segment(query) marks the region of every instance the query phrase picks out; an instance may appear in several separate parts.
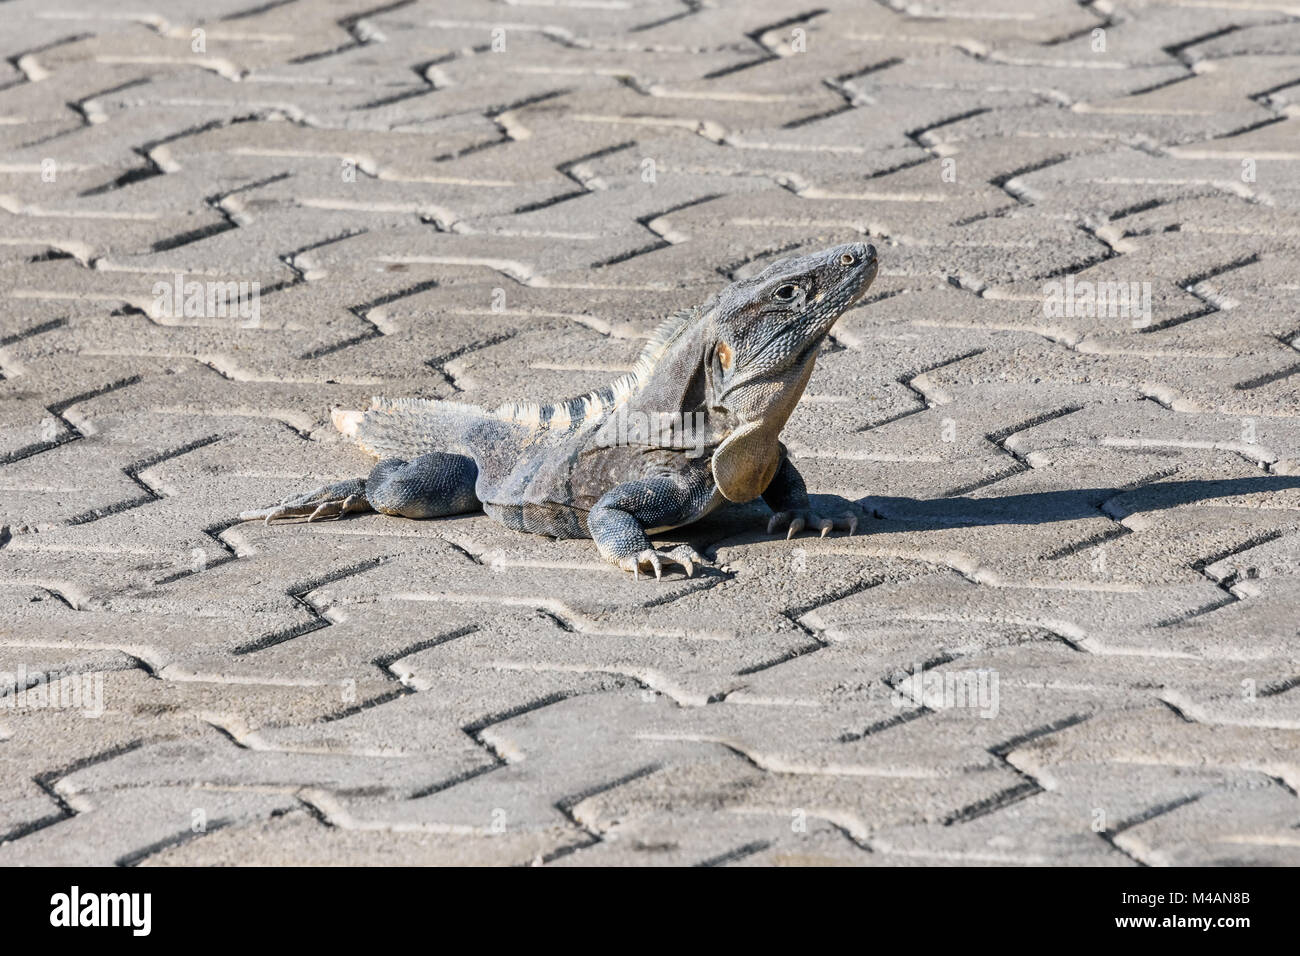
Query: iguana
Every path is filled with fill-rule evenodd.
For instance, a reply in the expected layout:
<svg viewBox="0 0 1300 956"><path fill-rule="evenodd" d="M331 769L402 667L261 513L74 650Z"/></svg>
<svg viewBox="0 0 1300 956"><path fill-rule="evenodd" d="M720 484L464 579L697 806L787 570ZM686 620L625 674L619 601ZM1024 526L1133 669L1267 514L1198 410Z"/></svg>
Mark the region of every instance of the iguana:
<svg viewBox="0 0 1300 956"><path fill-rule="evenodd" d="M375 398L367 412L334 410L333 424L380 460L367 477L329 484L273 507L241 513L240 520L333 517L371 510L415 519L482 511L511 529L562 538L592 538L602 557L637 576L651 569L660 578L665 563L678 564L690 578L697 563L710 564L687 545L669 552L655 550L648 536L695 522L729 502L747 502L762 496L773 512L767 531L788 525L787 539L811 525L824 535L834 528L856 531L858 516L850 512L831 518L812 511L804 482L778 438L810 378L818 352L838 317L862 297L877 273L876 250L868 244L854 243L775 262L755 276L734 282L698 308L677 312L654 332L631 373L596 391L554 405L508 404L491 411L450 401Z"/></svg>

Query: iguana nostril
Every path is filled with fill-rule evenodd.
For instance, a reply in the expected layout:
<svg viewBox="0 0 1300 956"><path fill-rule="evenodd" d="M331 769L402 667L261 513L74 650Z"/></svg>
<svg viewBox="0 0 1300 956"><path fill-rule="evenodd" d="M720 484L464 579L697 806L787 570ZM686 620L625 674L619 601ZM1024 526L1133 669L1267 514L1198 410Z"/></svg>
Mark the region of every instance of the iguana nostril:
<svg viewBox="0 0 1300 956"><path fill-rule="evenodd" d="M850 253L845 253L840 256L840 263L845 266L849 266L854 264L856 260L854 256Z"/></svg>

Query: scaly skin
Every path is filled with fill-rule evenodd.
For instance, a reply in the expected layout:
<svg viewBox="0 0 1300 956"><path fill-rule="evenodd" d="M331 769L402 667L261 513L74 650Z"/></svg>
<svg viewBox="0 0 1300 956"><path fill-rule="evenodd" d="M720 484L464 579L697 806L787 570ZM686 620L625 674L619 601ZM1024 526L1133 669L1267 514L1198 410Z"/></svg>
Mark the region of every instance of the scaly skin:
<svg viewBox="0 0 1300 956"><path fill-rule="evenodd" d="M785 528L789 539L807 528L855 532L861 515L850 508L834 516L812 510L804 482L778 437L804 390L820 348L838 317L864 295L877 271L875 248L856 243L774 263L757 276L733 283L702 306L673 316L653 335L633 373L594 393L550 406L508 405L491 412L452 402L375 399L367 412L335 411L334 424L382 459L369 476L327 485L273 507L241 513L240 520L333 517L369 510L416 519L483 511L511 529L565 538L591 537L603 558L638 578L644 570L660 578L666 565L678 564L689 578L706 559L685 547L668 552L654 550L648 535L693 523L726 504L763 498L773 511L767 532Z"/></svg>

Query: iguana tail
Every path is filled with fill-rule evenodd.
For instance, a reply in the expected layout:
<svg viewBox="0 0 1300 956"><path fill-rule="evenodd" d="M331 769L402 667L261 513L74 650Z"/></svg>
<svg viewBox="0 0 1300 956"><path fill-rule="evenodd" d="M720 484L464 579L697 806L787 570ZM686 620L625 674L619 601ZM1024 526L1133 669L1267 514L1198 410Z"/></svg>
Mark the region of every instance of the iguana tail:
<svg viewBox="0 0 1300 956"><path fill-rule="evenodd" d="M433 451L459 452L463 450L465 434L474 422L483 420L490 414L475 406L457 402L420 399L391 399L375 397L366 411L334 409L331 414L333 425L345 435L354 438L363 450L379 458L395 457L408 460Z"/></svg>

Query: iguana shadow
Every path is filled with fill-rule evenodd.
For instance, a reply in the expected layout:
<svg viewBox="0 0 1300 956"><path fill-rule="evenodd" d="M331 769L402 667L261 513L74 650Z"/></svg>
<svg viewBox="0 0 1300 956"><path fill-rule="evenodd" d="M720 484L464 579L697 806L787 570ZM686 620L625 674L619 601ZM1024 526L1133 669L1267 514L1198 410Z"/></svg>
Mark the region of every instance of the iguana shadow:
<svg viewBox="0 0 1300 956"><path fill-rule="evenodd" d="M1140 512L1156 511L1218 498L1274 492L1300 488L1300 476L1269 476L1225 479L1205 479L1157 482L1132 488L1085 488L984 497L959 496L925 499L897 496L867 496L857 500L864 509L884 519L937 527L964 525L1038 524L1095 517L1101 512L1121 517Z"/></svg>

